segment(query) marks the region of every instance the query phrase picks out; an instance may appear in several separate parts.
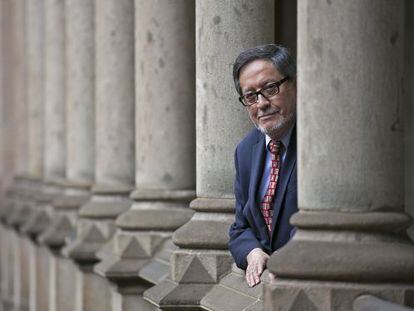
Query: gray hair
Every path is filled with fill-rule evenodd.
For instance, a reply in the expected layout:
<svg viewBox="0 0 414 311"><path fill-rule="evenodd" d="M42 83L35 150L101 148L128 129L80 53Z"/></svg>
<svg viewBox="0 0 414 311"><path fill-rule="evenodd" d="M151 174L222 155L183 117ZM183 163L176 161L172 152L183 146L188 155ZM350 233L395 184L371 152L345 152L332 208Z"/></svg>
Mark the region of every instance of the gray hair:
<svg viewBox="0 0 414 311"><path fill-rule="evenodd" d="M233 77L236 89L239 94L242 95L242 92L239 81L239 75L242 68L249 63L255 60L261 59L262 60L270 60L274 65L279 72L279 73L292 79L292 80L296 79L296 66L295 61L291 55L290 51L285 47L280 45L274 44L266 44L247 49L240 53L235 62L233 66Z"/></svg>

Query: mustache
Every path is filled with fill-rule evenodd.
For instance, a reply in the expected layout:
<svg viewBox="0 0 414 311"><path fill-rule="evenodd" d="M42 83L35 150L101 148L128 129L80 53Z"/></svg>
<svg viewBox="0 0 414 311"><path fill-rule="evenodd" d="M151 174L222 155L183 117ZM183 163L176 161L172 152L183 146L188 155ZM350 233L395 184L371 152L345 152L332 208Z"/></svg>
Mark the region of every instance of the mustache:
<svg viewBox="0 0 414 311"><path fill-rule="evenodd" d="M257 117L262 117L266 115L273 114L279 112L279 109L275 107L269 107L265 109L264 110L260 109L257 114Z"/></svg>

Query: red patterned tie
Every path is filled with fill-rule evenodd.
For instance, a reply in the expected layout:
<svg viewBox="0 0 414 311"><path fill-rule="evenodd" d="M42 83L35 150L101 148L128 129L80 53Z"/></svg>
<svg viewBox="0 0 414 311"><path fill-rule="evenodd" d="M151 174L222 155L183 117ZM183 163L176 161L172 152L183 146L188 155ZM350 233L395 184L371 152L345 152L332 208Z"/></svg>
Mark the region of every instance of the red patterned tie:
<svg viewBox="0 0 414 311"><path fill-rule="evenodd" d="M269 232L270 233L272 229L273 206L275 195L276 188L278 180L280 167L280 158L279 154L280 148L280 141L274 142L273 140L269 142L269 147L271 154L271 170L270 175L269 182L266 193L263 199L260 204L260 208L262 213Z"/></svg>

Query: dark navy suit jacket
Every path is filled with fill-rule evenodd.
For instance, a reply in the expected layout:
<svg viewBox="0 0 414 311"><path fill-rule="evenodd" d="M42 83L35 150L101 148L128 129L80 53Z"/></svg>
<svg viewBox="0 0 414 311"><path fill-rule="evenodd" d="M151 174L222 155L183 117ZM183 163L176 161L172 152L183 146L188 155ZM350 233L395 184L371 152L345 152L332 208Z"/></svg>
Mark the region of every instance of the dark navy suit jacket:
<svg viewBox="0 0 414 311"><path fill-rule="evenodd" d="M235 153L235 164L236 174L234 188L236 201L235 212L235 221L230 228L230 237L229 248L239 269L247 269L247 256L252 249L259 248L270 254L288 242L294 231L294 227L289 222L291 215L297 212L297 181L296 158L296 132L295 127L292 132L290 141L286 156L281 168L275 195L272 236L270 237L257 201L257 193L262 177L266 153L265 142L265 135L255 128L245 137L237 147Z"/></svg>

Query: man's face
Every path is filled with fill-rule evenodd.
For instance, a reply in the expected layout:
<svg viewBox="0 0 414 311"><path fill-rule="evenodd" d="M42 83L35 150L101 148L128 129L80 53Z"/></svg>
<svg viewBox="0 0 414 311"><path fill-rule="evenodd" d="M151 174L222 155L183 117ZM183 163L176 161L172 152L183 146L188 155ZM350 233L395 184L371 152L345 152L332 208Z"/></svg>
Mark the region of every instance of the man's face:
<svg viewBox="0 0 414 311"><path fill-rule="evenodd" d="M247 108L250 118L257 128L274 139L279 139L293 123L296 117L296 87L293 81L289 80L280 85L280 90L278 94L267 99L261 95L259 95L257 102ZM243 94L250 92L254 92L264 87L270 83L278 81L285 77L280 74L271 61L267 60L254 60L243 67L240 72L239 77L240 86Z"/></svg>

